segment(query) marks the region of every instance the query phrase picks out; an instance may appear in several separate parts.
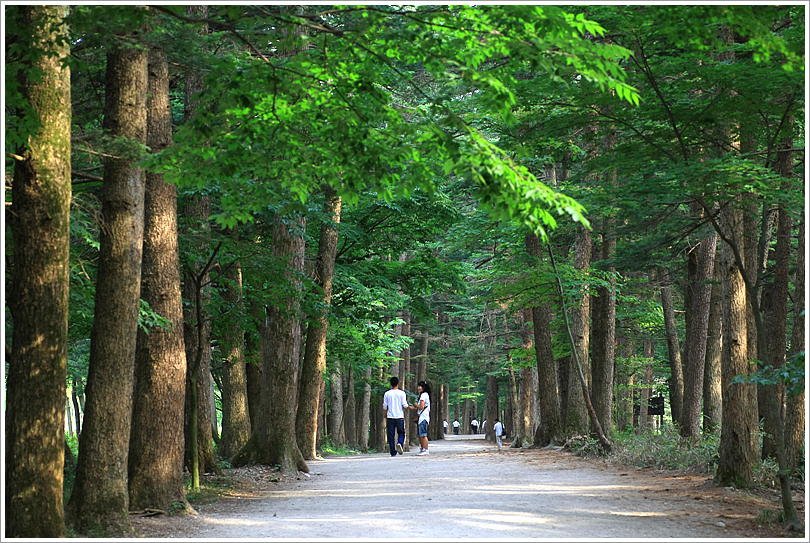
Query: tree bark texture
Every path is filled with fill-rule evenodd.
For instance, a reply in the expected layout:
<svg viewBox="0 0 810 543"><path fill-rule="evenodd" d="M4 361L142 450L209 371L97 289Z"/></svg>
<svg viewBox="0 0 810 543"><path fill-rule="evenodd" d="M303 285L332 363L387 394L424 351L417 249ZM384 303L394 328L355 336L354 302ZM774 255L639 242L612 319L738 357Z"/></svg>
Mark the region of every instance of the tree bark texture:
<svg viewBox="0 0 810 543"><path fill-rule="evenodd" d="M592 343L592 384L593 404L599 421L604 431L610 434L613 427L613 389L615 358L615 320L616 310L615 287L616 281L613 275L616 267L610 266L605 269L610 273L609 286L605 287L601 286L597 288L596 304L594 308L593 327L591 331ZM600 255L602 260L608 260L613 258L616 248L616 240L607 232L602 234L602 241ZM606 232L611 226L611 222L605 218L604 223Z"/></svg>
<svg viewBox="0 0 810 543"><path fill-rule="evenodd" d="M591 375L589 348L590 324L590 295L588 291L588 285L583 284L582 289L571 305L571 330L574 344L571 348L576 349L577 355L585 381L585 385L590 389ZM578 371L573 367L574 359L572 355L572 371L569 371L568 396L568 402L564 424L566 434L571 435L575 434L587 435L589 430L588 412ZM591 265L592 240L590 231L579 225L577 229L574 262L574 268L584 275Z"/></svg>
<svg viewBox="0 0 810 543"><path fill-rule="evenodd" d="M86 395L87 399L84 426L79 446L79 454L75 484L70 502L76 531L82 534L96 528L110 535L124 535L133 532L128 514L129 506L127 467L131 427L136 341L138 327L144 221L144 174L133 158L105 158L104 163L100 248ZM109 136L125 138L134 143L143 145L146 139L147 53L140 49L114 44L107 54L106 89L103 128Z"/></svg>
<svg viewBox="0 0 810 543"><path fill-rule="evenodd" d="M803 386L800 392L786 395L785 435L787 461L792 470L796 470L803 467L806 442L805 425L805 393ZM789 354L791 358L805 351L805 269L805 244L804 221L800 221L798 231L798 249L796 257L796 270L793 282L794 286L793 327Z"/></svg>
<svg viewBox="0 0 810 543"><path fill-rule="evenodd" d="M672 285L668 268L659 267L659 275L661 283L660 292L664 321L665 325L671 373L670 390L670 402L671 414L674 424L680 425L683 403L683 371L678 333L673 300Z"/></svg>
<svg viewBox="0 0 810 543"><path fill-rule="evenodd" d="M315 265L315 274L314 281L320 290L320 300L324 308L323 312L309 319L306 335L306 341L299 386L299 403L296 418L296 434L300 451L306 460L315 459L316 451L320 391L323 384L323 373L326 366L326 347L328 323L328 309L331 303L335 263L339 233L338 228L341 215L342 201L333 189L325 185L324 215L326 218L321 226L318 249Z"/></svg>
<svg viewBox="0 0 810 543"><path fill-rule="evenodd" d="M186 369L186 356L183 338L183 320L180 275L176 186L165 182L161 174L146 173L143 257L141 280L141 298L148 303L152 310L169 321L169 328L153 327L148 332L139 328L137 339L132 424L129 448L128 477L130 508L134 510L155 509L170 511L175 503L188 507L183 486L184 437L183 430ZM153 153L160 152L172 143L169 91L169 73L166 58L162 50L151 49L148 56L147 144Z"/></svg>
<svg viewBox="0 0 810 543"><path fill-rule="evenodd" d="M532 410L534 391L534 374L531 366L525 366L520 368L518 375L518 397L516 413L517 424L513 426L513 448L529 448L533 442ZM533 334L533 328L531 322L531 308L526 308L519 315L521 347L529 351L534 347Z"/></svg>
<svg viewBox="0 0 810 543"><path fill-rule="evenodd" d="M71 123L70 70L61 63L71 53L67 43L57 44L54 39L68 35L62 19L67 16L67 6L9 6L5 7L9 33L26 32L34 46L54 55L33 55L27 68L38 70L42 79L37 81L19 73L20 90L40 124L35 134L29 134L26 149L15 149L23 159L15 161L11 194L13 203L7 212L13 240L12 272L8 303L13 323L11 355L8 359L5 406L5 538L65 538L63 484L65 409L67 370L69 277L69 218L71 195L70 127Z"/></svg>
<svg viewBox="0 0 810 543"><path fill-rule="evenodd" d="M722 350L722 279L719 265L716 260L714 268L710 310L707 334L707 342L703 389L703 429L710 432L719 428L722 420L722 372L721 368Z"/></svg>
<svg viewBox="0 0 810 543"><path fill-rule="evenodd" d="M701 408L703 393L703 377L705 366L706 347L711 295L711 285L717 241L717 234L705 236L694 250L699 251L695 277L691 278L692 306L692 315L689 325L689 335L687 363L684 369L684 394L681 427L681 435L685 438L696 440L700 438L701 416Z"/></svg>
<svg viewBox="0 0 810 543"><path fill-rule="evenodd" d="M226 328L223 332L222 385L221 395L222 409L222 433L217 453L222 457L230 459L234 455L246 444L251 434L251 427L248 403L247 370L245 352L245 331L240 317L244 314L242 271L241 262L237 260L228 266L224 273L225 283L222 290L223 300L229 304L227 311L233 315L226 324ZM233 238L238 237L238 229L234 229L230 232Z"/></svg>
<svg viewBox="0 0 810 543"><path fill-rule="evenodd" d="M775 256L776 260L773 272L773 281L763 293L762 306L766 305L766 292L768 297L767 304L769 310L766 314L763 310L763 317L765 321L769 360L765 363L775 368L782 368L785 364L787 348L787 326L790 271L790 253L792 221L785 208L781 205L778 211ZM763 443L761 452L763 459L776 456L776 445L772 436L776 435L775 424L769 411L765 409ZM785 415L784 411L785 387L781 382L773 386L780 409L779 415L784 421ZM781 155L785 153L779 153L781 162L785 160ZM787 169L786 165L780 169ZM760 400L761 405L766 402ZM792 157L790 161L792 167Z"/></svg>
<svg viewBox="0 0 810 543"><path fill-rule="evenodd" d="M259 462L266 465L278 465L282 474L293 475L300 471L308 472L309 469L298 448L295 431L301 334L299 301L300 297L300 277L303 273L305 244L303 234L306 226L305 219L300 217L290 222L289 226L277 215L273 228L273 257L286 264L287 268L283 281L291 291L282 304L269 306L267 310L267 325L262 329L263 359L261 409L263 414L260 418L261 423L258 429Z"/></svg>
<svg viewBox="0 0 810 543"><path fill-rule="evenodd" d="M759 431L756 404L750 401L752 396L750 392L756 386L748 384L730 384L731 379L737 375L749 375L748 357L747 300L745 285L728 243L722 243L720 255L720 270L723 278L722 291L722 305L724 337L722 351L722 422L718 464L716 479L718 483L725 486L732 485L738 488L745 488L751 485L753 478L753 467L757 460L757 450L752 447L753 440L751 434ZM736 240L738 247L742 248L742 214L731 205L724 209L724 229Z"/></svg>
<svg viewBox="0 0 810 543"><path fill-rule="evenodd" d="M342 370L339 363L337 363L331 375L330 394L330 408L328 424L328 431L331 441L334 446L341 446L346 444L343 417L344 410Z"/></svg>

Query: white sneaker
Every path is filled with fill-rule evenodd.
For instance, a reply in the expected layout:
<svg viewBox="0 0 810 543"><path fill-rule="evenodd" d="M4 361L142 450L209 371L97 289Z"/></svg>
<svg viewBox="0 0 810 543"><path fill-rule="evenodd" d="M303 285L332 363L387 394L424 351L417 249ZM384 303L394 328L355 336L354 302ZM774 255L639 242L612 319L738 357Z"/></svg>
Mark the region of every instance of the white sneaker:
<svg viewBox="0 0 810 543"><path fill-rule="evenodd" d="M416 454L418 455L416 456L429 455L429 451L427 450L423 450Z"/></svg>
<svg viewBox="0 0 810 543"><path fill-rule="evenodd" d="M396 448L398 452L398 454L402 455L403 453L403 449L402 444L398 443L396 444Z"/></svg>

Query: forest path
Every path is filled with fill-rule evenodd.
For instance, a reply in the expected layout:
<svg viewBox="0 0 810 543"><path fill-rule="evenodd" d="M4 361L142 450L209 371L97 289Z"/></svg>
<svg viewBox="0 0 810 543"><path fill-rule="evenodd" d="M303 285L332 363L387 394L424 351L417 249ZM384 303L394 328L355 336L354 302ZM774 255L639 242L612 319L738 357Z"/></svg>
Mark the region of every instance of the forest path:
<svg viewBox="0 0 810 543"><path fill-rule="evenodd" d="M235 490L218 502L196 506L199 515L135 518L135 525L143 537L222 538L405 539L433 540L437 539L632 538L755 538L788 536L775 526L761 526L753 519L766 507L779 508L767 499L713 486L703 477L624 468L574 456L566 451L505 449L499 454L495 445L478 436L453 436L430 444L429 456L416 456L418 449L393 457L386 453L328 457L309 462L311 473L269 482L269 474L257 478L262 482L250 489Z"/></svg>

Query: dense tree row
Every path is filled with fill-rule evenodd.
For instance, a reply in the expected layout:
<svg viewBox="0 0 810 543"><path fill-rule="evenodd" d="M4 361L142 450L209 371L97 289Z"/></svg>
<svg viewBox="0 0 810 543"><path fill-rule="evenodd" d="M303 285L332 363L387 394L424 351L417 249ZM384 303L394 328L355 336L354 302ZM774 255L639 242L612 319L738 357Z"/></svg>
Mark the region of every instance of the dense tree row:
<svg viewBox="0 0 810 543"><path fill-rule="evenodd" d="M790 497L790 474L804 465L804 11L795 6L581 6L570 13L554 6L400 7L224 6L11 6L6 9L7 216L6 427L6 536L63 537L67 524L79 533L129 534L129 510L186 508L184 473L196 489L202 473L254 462L278 466L282 473L304 472L326 443L372 451L385 449L381 402L388 376L397 374L409 393L422 378L433 385L430 439L442 439L442 421L504 420L516 447L539 447L591 435L608 451L616 431L650 432L658 422L646 410L655 394L667 397L667 419L692 443L711 431L722 436L716 478L722 485L748 486L759 458L777 458L787 521L799 525ZM79 435L75 483L63 504L66 426Z"/></svg>

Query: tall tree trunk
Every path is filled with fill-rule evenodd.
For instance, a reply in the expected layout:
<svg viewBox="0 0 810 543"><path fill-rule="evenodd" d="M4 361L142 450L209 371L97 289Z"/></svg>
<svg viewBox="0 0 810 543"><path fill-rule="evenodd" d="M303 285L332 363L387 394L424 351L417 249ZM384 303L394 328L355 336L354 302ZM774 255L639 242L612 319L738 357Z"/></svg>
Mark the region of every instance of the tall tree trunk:
<svg viewBox="0 0 810 543"><path fill-rule="evenodd" d="M791 239L792 222L786 208L780 205L777 212L777 221L775 257L776 258L772 286L768 290L770 299L768 305L772 308L766 321L769 359L765 363L774 368L784 367L787 348L787 315L789 292ZM764 433L762 451L762 458L776 457L776 445L773 437L776 433L776 422L767 408L764 414ZM783 138L782 145L788 151L780 150L777 155L776 172L786 178L791 178L793 167L793 152L788 150L794 145L792 137ZM780 409L779 416L784 421L785 386L778 382L774 387L777 403ZM788 117L787 125L792 126L792 117ZM787 185L784 190L790 190Z"/></svg>
<svg viewBox="0 0 810 543"><path fill-rule="evenodd" d="M485 433L485 439L495 442L493 427L494 428L495 420L499 417L499 402L498 398L499 392L499 388L496 376L492 374L492 371L488 371L486 377L486 410L482 415L483 419L487 420L487 427ZM479 431L480 433L481 421L479 420Z"/></svg>
<svg viewBox="0 0 810 543"><path fill-rule="evenodd" d="M320 301L325 309L322 313L309 319L306 335L306 342L299 387L299 401L296 419L296 434L300 451L306 460L315 459L316 449L320 391L323 385L323 374L326 364L326 348L328 321L328 309L331 303L336 255L342 204L341 198L328 185L324 185L323 190L325 195L324 208L325 220L321 226L314 281L320 290Z"/></svg>
<svg viewBox="0 0 810 543"><path fill-rule="evenodd" d="M803 467L804 451L806 445L805 422L805 393L803 385L797 393L787 395L786 401L785 434L787 463L794 471ZM790 358L797 356L805 351L805 261L805 244L804 221L800 221L799 225L796 261L796 270L793 282L794 286L793 327L790 351Z"/></svg>
<svg viewBox="0 0 810 543"><path fill-rule="evenodd" d="M713 233L706 236L694 250L698 251L697 270L690 282L692 297L692 314L689 326L688 353L686 366L684 370L684 391L683 408L680 433L685 439L700 440L701 407L703 394L703 378L705 363L707 335L711 296L711 280L713 276L714 263L717 241L717 235Z"/></svg>
<svg viewBox="0 0 810 543"><path fill-rule="evenodd" d="M267 310L267 325L262 329L263 359L261 409L258 426L254 435L256 439L256 460L263 465L278 465L281 473L285 475L294 475L300 470L308 473L309 469L298 448L295 431L301 334L299 301L301 284L298 278L304 271L304 245L305 218L298 218L288 227L282 217L276 216L273 228L273 257L287 266L283 280L293 290L280 305L270 305Z"/></svg>
<svg viewBox="0 0 810 543"><path fill-rule="evenodd" d="M127 468L131 425L135 354L139 309L144 219L144 173L135 163L136 158L105 158L100 249L86 395L87 399L84 427L80 442L76 478L70 505L75 513L75 530L81 534L97 528L110 535L127 535L133 532L128 512ZM106 90L104 114L104 130L109 136L126 138L144 145L146 138L147 55L144 50L112 43L107 56Z"/></svg>
<svg viewBox="0 0 810 543"><path fill-rule="evenodd" d="M369 446L369 438L371 414L371 395L372 389L371 385L372 371L372 367L368 365L364 371L363 388L364 392L362 397L360 409L360 415L358 423L358 441L359 447L362 452L368 452Z"/></svg>
<svg viewBox="0 0 810 543"><path fill-rule="evenodd" d="M344 411L342 370L339 361L333 370L330 391L330 409L328 425L328 430L333 446L341 446L346 444L343 415Z"/></svg>
<svg viewBox="0 0 810 543"><path fill-rule="evenodd" d="M346 369L346 396L344 408L344 426L346 438L346 442L349 447L357 447L356 410L356 402L354 370L351 364Z"/></svg>
<svg viewBox="0 0 810 543"><path fill-rule="evenodd" d="M225 283L222 289L224 299L230 306L226 309L231 317L226 325L221 348L223 352L221 392L222 412L222 432L217 452L221 457L229 459L239 451L247 442L251 434L250 417L248 403L247 372L245 350L245 332L242 319L245 309L243 297L242 269L241 262L237 260L227 267L224 272ZM238 229L231 229L232 238L238 238Z"/></svg>
<svg viewBox="0 0 810 543"><path fill-rule="evenodd" d="M684 386L682 362L672 292L672 285L669 270L664 267L659 267L659 275L661 283L660 291L663 314L666 332L671 374L670 389L670 403L672 419L676 425L680 427L682 414Z"/></svg>
<svg viewBox="0 0 810 543"><path fill-rule="evenodd" d="M753 478L753 468L757 456L752 444L751 434L758 432L758 422L755 403L750 402L751 396L749 390L755 385L735 383L731 385L730 380L737 375L749 375L748 359L747 300L746 289L738 266L728 244L723 242L720 255L720 269L723 280L722 289L722 304L724 340L722 350L722 419L718 466L716 476L718 483L725 486L732 485L738 488L745 488L751 485ZM724 224L727 234L737 240L738 247L742 248L742 218L740 212L730 205L723 211Z"/></svg>
<svg viewBox="0 0 810 543"><path fill-rule="evenodd" d="M633 428L634 410L634 397L633 393L634 389L635 374L625 366L623 369L617 369L617 381L616 408L617 410L616 423L618 429L623 431ZM628 341L626 337L619 337L618 339L621 356L628 361L634 354L635 347L633 342Z"/></svg>
<svg viewBox="0 0 810 543"><path fill-rule="evenodd" d="M517 423L513 428L513 447L528 448L533 444L532 410L534 394L534 373L531 366L524 366L519 371ZM520 327L521 347L527 351L534 347L531 308L526 308L521 312L519 317Z"/></svg>
<svg viewBox="0 0 810 543"><path fill-rule="evenodd" d="M538 395L540 418L533 439L534 446L544 447L549 444L558 442L564 438L562 428L561 407L557 371L557 364L554 358L550 326L551 318L551 305L548 301L538 306L531 308L531 318L533 325L538 381ZM542 255L542 251L539 238L534 234L527 234L525 240L528 253L539 262Z"/></svg>
<svg viewBox="0 0 810 543"><path fill-rule="evenodd" d="M162 174L146 173L143 256L141 280L141 298L146 301L154 312L169 321L168 328L154 327L148 331L138 329L136 356L132 422L129 450L128 480L130 508L134 510L153 509L169 511L176 502L188 508L183 484L184 436L183 432L186 368L187 364L183 335L183 319L180 274L176 185L164 182ZM172 144L169 92L169 73L167 60L162 50L153 48L149 51L148 60L147 144L155 154Z"/></svg>
<svg viewBox="0 0 810 543"><path fill-rule="evenodd" d="M28 137L27 148L15 150L22 159L15 161L12 188L12 206L6 213L13 236L12 276L8 302L13 324L11 355L8 359L5 406L5 538L65 538L63 484L65 409L67 370L69 275L69 212L71 196L70 128L71 122L70 93L70 69L62 64L71 51L66 38L67 30L62 22L68 11L67 6L47 6L9 6L5 7L9 34L26 34L24 50L42 51L42 55L32 54L28 68L38 72L38 82L24 76L20 79L22 96L31 106L30 115L40 123L37 131Z"/></svg>
<svg viewBox="0 0 810 543"><path fill-rule="evenodd" d="M615 359L615 318L616 310L614 266L608 266L605 271L611 273L608 286L601 286L597 288L596 305L594 309L594 330L590 333L594 339L592 347L593 357L592 378L592 386L593 402L597 417L604 431L610 434L613 427L613 388ZM604 219L604 231L602 235L601 260L610 260L614 255L616 247L616 241L608 230L612 224L609 219Z"/></svg>
<svg viewBox="0 0 810 543"><path fill-rule="evenodd" d="M703 389L703 427L705 431L710 432L720 427L722 419L722 372L721 368L722 348L722 277L719 265L716 260L714 268L711 301L711 307L709 315Z"/></svg>
<svg viewBox="0 0 810 543"><path fill-rule="evenodd" d="M587 291L587 285L583 285L582 290L572 304L571 319L571 329L573 340L572 349L576 350L577 355L586 386L590 385L589 341L590 329L590 296ZM579 371L572 365L573 370L569 371L568 402L564 424L566 434L588 435L589 429L587 406L580 380ZM590 231L578 225L576 238L574 268L585 275L590 266L592 243ZM571 364L575 363L573 355Z"/></svg>

